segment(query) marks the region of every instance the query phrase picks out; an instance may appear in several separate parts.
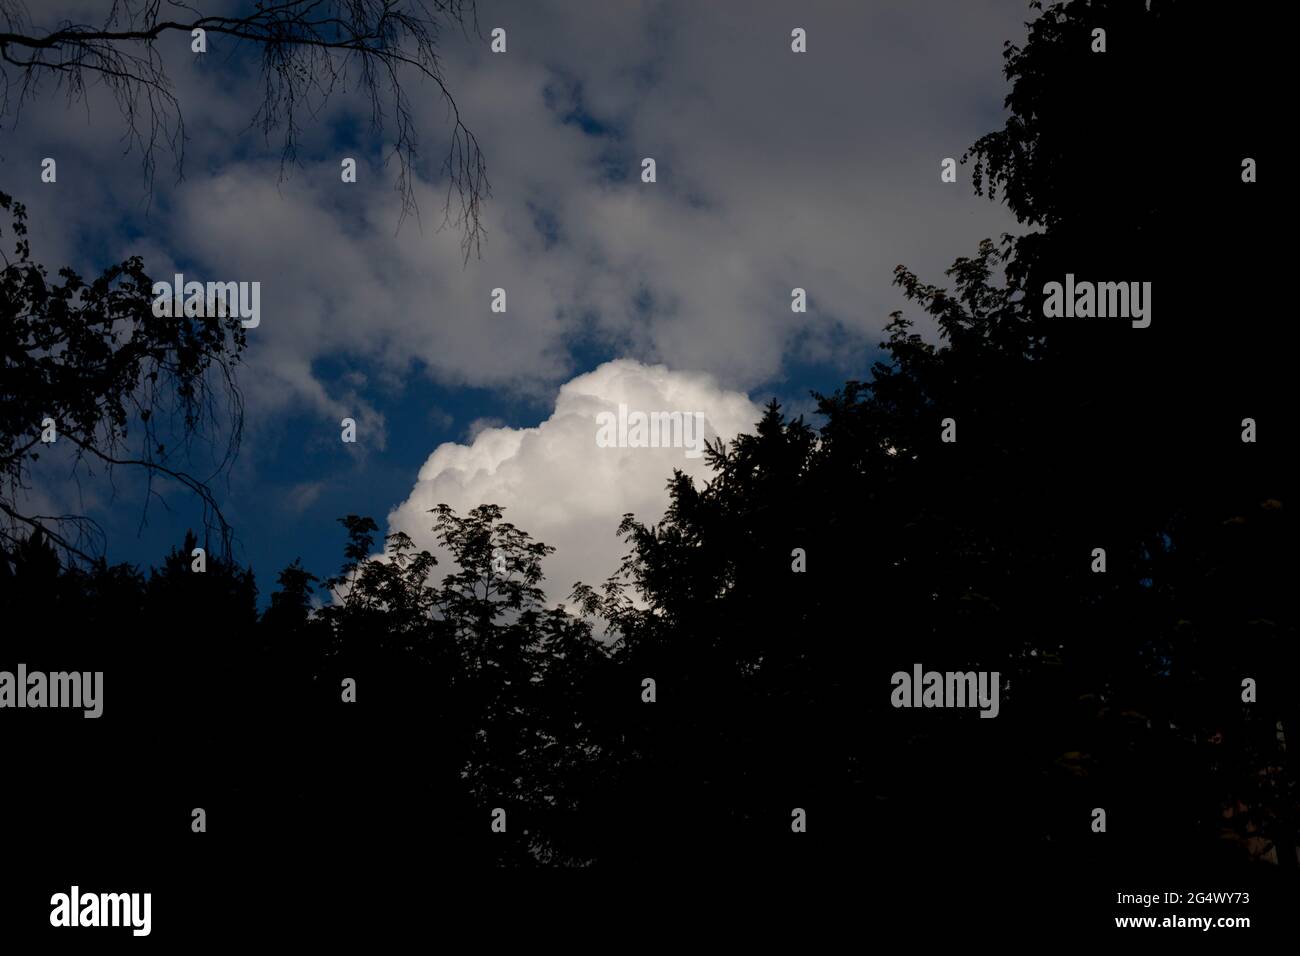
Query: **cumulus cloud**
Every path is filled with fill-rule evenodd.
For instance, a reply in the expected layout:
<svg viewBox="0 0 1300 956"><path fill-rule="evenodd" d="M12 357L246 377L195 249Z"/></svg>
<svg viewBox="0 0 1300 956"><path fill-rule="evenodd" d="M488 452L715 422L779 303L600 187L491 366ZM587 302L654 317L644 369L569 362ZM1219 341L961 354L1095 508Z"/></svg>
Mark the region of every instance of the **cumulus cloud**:
<svg viewBox="0 0 1300 956"><path fill-rule="evenodd" d="M564 602L576 581L597 585L616 569L626 547L615 535L621 516L630 512L651 523L660 519L668 500L666 487L674 467L693 477L698 485L711 474L703 458L688 458L683 448L597 447L597 417L602 411L617 414L620 403L632 411L703 412L709 442L751 430L763 411L743 393L722 389L711 376L623 359L609 362L560 386L552 414L535 428L483 428L469 444L447 443L439 446L426 461L408 498L388 516L389 532L403 531L436 554L430 509L447 502L462 515L483 502L503 506L507 520L558 550L545 563L548 598Z"/></svg>

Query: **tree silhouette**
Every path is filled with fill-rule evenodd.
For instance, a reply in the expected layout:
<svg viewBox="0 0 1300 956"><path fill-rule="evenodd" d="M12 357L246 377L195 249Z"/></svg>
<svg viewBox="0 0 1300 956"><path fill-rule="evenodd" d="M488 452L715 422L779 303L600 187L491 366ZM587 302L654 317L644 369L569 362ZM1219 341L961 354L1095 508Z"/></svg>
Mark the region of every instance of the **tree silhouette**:
<svg viewBox="0 0 1300 956"><path fill-rule="evenodd" d="M1259 271L1284 274L1265 233L1277 187L1240 182L1240 152L1278 156L1259 136L1268 107L1228 97L1221 77L1258 78L1257 53L1202 6L1095 2L1052 5L1005 54L1012 88L1005 127L972 147L977 187L1004 198L1031 231L982 242L933 285L901 265L893 277L909 307L893 314L871 374L818 398L819 423L788 419L773 401L751 433L707 448L708 481L673 473L662 520L625 515L626 560L600 588L577 583L568 606L547 606L541 564L551 551L486 503L462 515L441 504L430 518L442 561L399 532L382 539L373 518L345 516L344 565L322 583L295 560L258 620L251 572L218 558L202 576L186 570L192 538L147 577L132 567L62 567L41 529L13 537L0 568L0 599L18 659L134 662L139 674L120 697L142 727L155 711L185 715L192 750L142 807L120 794L99 811L153 836L160 855L196 852L176 835L175 806L205 805L234 838L203 851L226 872L248 873L247 849L273 846L303 872L469 872L486 867L586 866L674 886L696 874L762 874L777 886L820 876L852 885L863 870L926 891L948 877L1006 909L1008 892L1061 891L1055 911L1065 917L1142 877L1213 875L1236 888L1297 866L1296 699L1295 542L1285 505L1294 484L1284 401L1291 341ZM1044 318L1042 285L1069 272L1090 281L1152 281L1153 325ZM1000 714L891 706L891 676L918 663L928 670L999 672ZM1229 132L1224 145L1170 162L1202 108ZM78 808L68 802L30 811L38 835ZM1187 51L1224 50L1212 78ZM1110 32L1110 52L1091 55L1088 39L1099 24ZM39 758L31 772L61 780L54 751ZM944 914L962 898L935 892L922 904ZM191 715L192 701L222 701L221 716ZM507 832L488 829L493 808L507 811ZM1093 808L1107 810L1107 832L1092 832ZM1268 438L1240 440L1245 416ZM795 809L807 812L807 833L791 832ZM1106 119L1081 138L1079 115ZM358 704L343 702L343 681L355 680Z"/></svg>
<svg viewBox="0 0 1300 956"><path fill-rule="evenodd" d="M327 833L374 866L397 843L451 865L473 868L590 862L580 833L568 824L568 812L586 774L595 773L598 731L581 691L602 676L603 653L584 622L542 603L540 559L552 550L502 519L501 508L485 504L462 517L444 504L434 511L433 528L453 567L435 584L437 560L401 533L388 535L382 559L374 558L377 523L359 515L340 519L347 531L344 566L323 585L328 600L313 612L306 607L310 578L296 562L280 574L280 589L259 624L260 640L275 668L268 672L264 709L249 718L243 733L272 794L294 794L298 853L320 853L320 833ZM294 757L263 748L262 727L294 727ZM249 803L241 805L241 826L263 834L270 821ZM509 838L495 839L489 828L491 810L505 808ZM354 680L359 706L342 703L343 681ZM393 803L399 796L410 810L395 814Z"/></svg>
<svg viewBox="0 0 1300 956"><path fill-rule="evenodd" d="M579 587L580 602L620 634L620 661L656 677L669 703L651 735L663 748L620 806L644 811L685 793L698 796L648 842L684 854L772 863L800 858L781 820L812 803L829 831L814 857L827 865L865 857L929 866L936 850L956 846L1022 873L1051 862L1116 876L1141 864L1174 867L1262 858L1295 865L1295 778L1280 739L1295 722L1294 696L1272 681L1269 704L1243 704L1241 680L1295 667L1295 621L1281 581L1295 562L1281 507L1290 484L1283 444L1243 444L1241 419L1249 414L1285 434L1279 331L1262 286L1204 282L1188 270L1205 248L1199 223L1232 240L1214 247L1232 277L1257 273L1276 257L1262 239L1264 204L1240 180L1241 153L1264 153L1265 105L1237 104L1229 117L1221 77L1260 75L1217 17L1189 5L1055 4L1033 24L1025 47L1007 47L1010 118L973 147L977 185L1002 195L1032 232L983 244L948 270L952 288L928 284L900 265L895 281L939 333L935 344L897 312L872 377L820 398L818 433L769 407L755 434L709 454L714 476L702 490L677 473L663 522L624 521L630 560L602 593ZM1007 684L999 718L890 708L889 675L918 662L937 670L998 670ZM1071 272L1086 280L1152 280L1156 301L1153 326L1044 320L1042 284ZM1226 128L1225 147L1170 163L1184 126L1207 108ZM1226 74L1191 67L1206 48L1230 50ZM1088 824L1093 807L1108 809L1108 838L1097 841ZM1109 29L1111 52L1092 55L1088 39L1097 25ZM1232 355L1224 356L1225 320L1245 313L1253 324L1232 329ZM809 573L791 572L791 549L807 549ZM1093 547L1109 553L1107 573L1091 572ZM958 441L941 441L941 420L956 419Z"/></svg>
<svg viewBox="0 0 1300 956"><path fill-rule="evenodd" d="M196 495L203 505L205 522L216 534L218 546L228 555L230 530L207 484L214 476L194 476L180 465L196 439L226 440L226 451L215 456L218 473L239 450L243 417L242 397L234 381L234 370L247 341L239 319L228 316L154 318L152 284L139 257L132 257L87 282L69 268L59 270L59 283L50 282L46 268L31 260L24 205L0 192L0 206L11 216L15 258L6 257L0 280L0 514L0 551L35 530L69 556L89 561L103 548L103 536L96 524L86 516L38 513L39 505L31 501L31 468L49 446L42 441L47 419L53 424L54 451L60 441L73 446L72 473L109 473L124 466L141 470L146 478L146 510L158 479L172 480Z"/></svg>

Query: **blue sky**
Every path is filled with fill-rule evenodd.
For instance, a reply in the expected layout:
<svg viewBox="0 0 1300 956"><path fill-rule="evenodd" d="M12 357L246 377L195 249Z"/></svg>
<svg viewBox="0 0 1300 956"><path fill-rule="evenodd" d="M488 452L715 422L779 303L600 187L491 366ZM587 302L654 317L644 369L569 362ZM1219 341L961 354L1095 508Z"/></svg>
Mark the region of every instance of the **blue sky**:
<svg viewBox="0 0 1300 956"><path fill-rule="evenodd" d="M441 47L450 88L484 150L492 185L482 257L461 263L456 230L437 230L447 113L435 90L410 82L422 146L417 185L422 221L402 223L383 137L371 133L361 97L337 94L303 131L298 168L279 182L279 142L246 129L256 100L255 55L212 38L203 58L179 35L161 44L190 135L180 184L163 153L152 197L142 187L138 152L123 155L121 118L98 90L73 107L51 87L7 122L0 148L1 187L28 204L34 253L51 271L69 263L87 275L134 253L154 276L261 281L264 307L240 381L248 411L242 456L216 489L239 540L238 557L254 566L265 604L278 570L296 557L322 577L341 563L341 514L358 513L417 534L421 508L444 498L463 510L484 499L500 502L520 525L562 549L548 570L556 592L614 570L618 516L626 509L654 521L671 468L706 473L664 450L595 450L575 421L622 399L706 412L715 434L731 437L773 396L796 413L811 410L809 395L867 375L890 312L905 305L890 279L901 262L931 281L982 238L1016 228L1006 210L973 195L966 166L955 185L939 182L939 165L1001 122L1003 40L1023 38L1024 2L895 2L866 4L479 3L484 38L445 32ZM140 532L140 481L121 471L115 500L102 480L76 485L45 468L35 493L40 502L83 509L107 528L110 560L151 565L200 518L193 502L174 490ZM501 285L511 296L506 316L488 312L488 291ZM508 52L490 54L485 37L495 25L508 29ZM58 184L39 183L40 158L58 158ZM808 314L790 313L791 287L808 289ZM358 158L359 182L340 183L342 156ZM344 414L359 422L355 446L338 440ZM656 158L659 182L640 183L642 156ZM808 30L808 53L790 52L792 27ZM94 22L96 4L69 3L74 18ZM54 23L60 3L33 13L36 23Z"/></svg>

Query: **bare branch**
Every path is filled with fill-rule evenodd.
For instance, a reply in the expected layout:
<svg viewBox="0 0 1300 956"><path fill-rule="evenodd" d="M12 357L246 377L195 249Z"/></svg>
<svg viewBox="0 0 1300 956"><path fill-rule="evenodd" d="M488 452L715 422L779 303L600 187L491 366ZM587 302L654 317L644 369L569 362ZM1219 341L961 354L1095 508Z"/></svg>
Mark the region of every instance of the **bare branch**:
<svg viewBox="0 0 1300 956"><path fill-rule="evenodd" d="M301 115L315 117L334 92L349 88L349 68L371 103L372 130L393 132L394 144L385 161L397 160L396 187L402 199L402 219L418 211L413 178L419 147L412 110L401 76L410 71L435 84L448 109L451 131L440 173L447 181L442 225L452 222L461 229L464 259L482 250L481 203L491 193L484 158L448 87L436 49L444 22L465 29L467 16L477 24L474 0L286 0L257 3L255 12L243 17L205 16L182 2L168 3L173 10L190 14L182 19L160 19L160 0L115 0L104 23L97 27L65 21L49 32L35 31L20 0L0 0L0 109L18 118L23 103L38 96L44 78L65 92L70 104L83 100L89 84L100 83L110 91L124 120L126 150L140 150L146 188L151 196L160 145L173 154L177 179L183 178L185 131L183 114L155 42L165 33L199 30L260 47L263 96L249 123L269 137L281 133L281 179L297 161Z"/></svg>

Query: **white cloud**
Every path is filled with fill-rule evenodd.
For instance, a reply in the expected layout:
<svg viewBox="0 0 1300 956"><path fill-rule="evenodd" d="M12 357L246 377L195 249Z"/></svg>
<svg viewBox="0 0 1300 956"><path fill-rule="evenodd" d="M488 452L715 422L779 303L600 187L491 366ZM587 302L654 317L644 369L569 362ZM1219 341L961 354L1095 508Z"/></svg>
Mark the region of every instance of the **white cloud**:
<svg viewBox="0 0 1300 956"><path fill-rule="evenodd" d="M665 489L675 467L702 483L711 474L703 458L687 458L682 448L603 448L596 446L596 414L626 404L630 410L704 412L709 442L750 431L763 413L745 394L720 388L711 376L623 359L609 362L560 386L553 413L535 428L485 428L469 444L445 443L427 459L408 498L388 516L389 532L402 531L436 554L430 509L445 502L462 514L482 503L494 503L505 508L505 519L557 549L545 562L548 599L565 602L575 581L598 585L615 570L627 547L615 534L622 515L631 512L646 523L659 521L669 498Z"/></svg>

